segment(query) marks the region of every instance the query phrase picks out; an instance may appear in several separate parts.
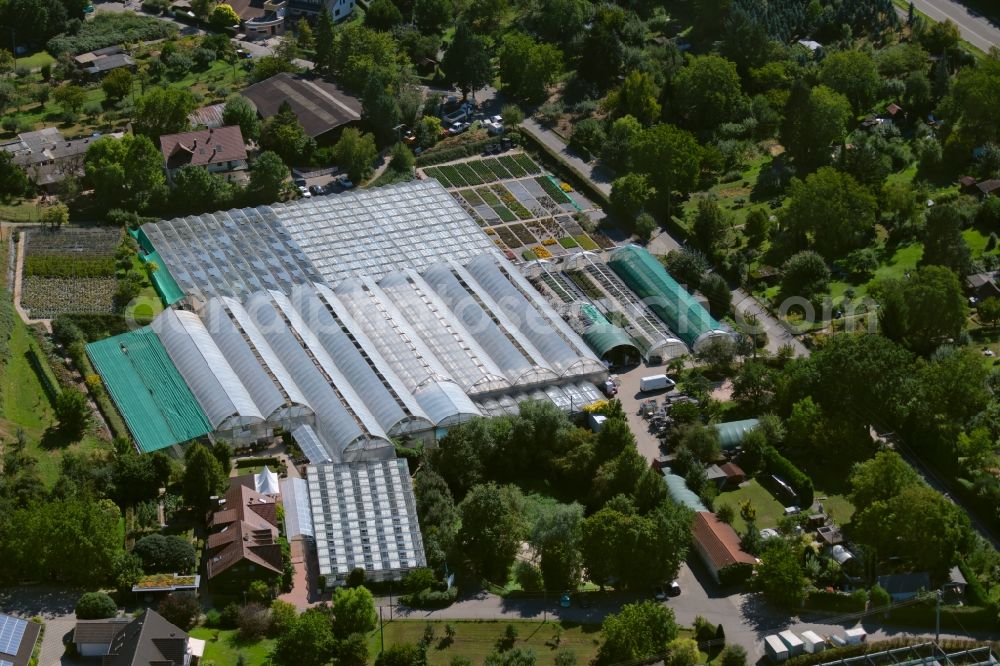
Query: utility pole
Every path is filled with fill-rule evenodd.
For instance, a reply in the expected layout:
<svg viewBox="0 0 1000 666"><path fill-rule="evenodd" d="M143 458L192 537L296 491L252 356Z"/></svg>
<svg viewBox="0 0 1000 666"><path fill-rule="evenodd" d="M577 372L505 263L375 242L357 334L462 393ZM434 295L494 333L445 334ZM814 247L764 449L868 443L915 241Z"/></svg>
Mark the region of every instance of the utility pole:
<svg viewBox="0 0 1000 666"><path fill-rule="evenodd" d="M936 596L935 621L935 642L940 643L940 618L941 610L942 592L937 589Z"/></svg>
<svg viewBox="0 0 1000 666"><path fill-rule="evenodd" d="M380 630L380 654L384 654L384 629L383 612L383 608L380 604L379 608Z"/></svg>

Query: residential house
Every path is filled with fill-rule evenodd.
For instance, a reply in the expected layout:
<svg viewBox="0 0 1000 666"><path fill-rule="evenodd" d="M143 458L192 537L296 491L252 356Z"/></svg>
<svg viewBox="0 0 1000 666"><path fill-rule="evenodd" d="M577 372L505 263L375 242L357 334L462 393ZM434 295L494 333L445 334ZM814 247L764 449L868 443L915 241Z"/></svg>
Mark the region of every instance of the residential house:
<svg viewBox="0 0 1000 666"><path fill-rule="evenodd" d="M239 92L254 104L260 117L266 119L279 113L282 103L287 102L308 136L327 142L332 141L343 127L357 123L361 116L361 101L356 97L347 93L332 83L285 72L254 84Z"/></svg>
<svg viewBox="0 0 1000 666"><path fill-rule="evenodd" d="M288 6L288 10L291 15L296 16L304 15L309 16L318 16L324 6L324 4L335 22L339 22L350 16L354 9L355 5L355 0L289 0Z"/></svg>
<svg viewBox="0 0 1000 666"><path fill-rule="evenodd" d="M1000 179L989 179L977 183L976 187L983 197L994 195L1000 193Z"/></svg>
<svg viewBox="0 0 1000 666"><path fill-rule="evenodd" d="M111 638L101 662L102 666L197 666L204 651L205 641L189 637L187 633L169 622L155 611L148 608L138 617L124 625ZM93 630L93 635L89 636L90 628L85 628L83 637L92 640L98 640L97 629Z"/></svg>
<svg viewBox="0 0 1000 666"><path fill-rule="evenodd" d="M975 177L971 176L961 176L958 181L960 191L967 194L978 193L978 189L976 187L977 181Z"/></svg>
<svg viewBox="0 0 1000 666"><path fill-rule="evenodd" d="M966 286L968 294L977 301L981 301L987 298L994 297L1000 297L1000 287L996 282L996 274L992 272L972 274L966 277Z"/></svg>
<svg viewBox="0 0 1000 666"><path fill-rule="evenodd" d="M19 134L17 139L0 144L0 148L12 154L14 164L21 166L36 185L41 189L51 193L57 189L58 184L68 177L82 177L84 173L83 162L86 151L100 137L96 136L66 140L56 127L50 127L40 130ZM122 133L105 135L120 138Z"/></svg>
<svg viewBox="0 0 1000 666"><path fill-rule="evenodd" d="M906 601L914 598L922 592L931 590L930 575L926 572L919 573L884 575L877 578L878 585L887 591L894 602Z"/></svg>
<svg viewBox="0 0 1000 666"><path fill-rule="evenodd" d="M272 583L282 574L283 568L277 513L277 501L274 497L257 492L255 475L246 475L230 479L230 486L209 521L210 534L207 538L204 557L206 581L215 589L228 590L244 590L253 581L262 580Z"/></svg>
<svg viewBox="0 0 1000 666"><path fill-rule="evenodd" d="M93 78L100 77L113 70L121 68L135 69L137 63L119 46L112 46L74 56L74 60L83 72Z"/></svg>
<svg viewBox="0 0 1000 666"><path fill-rule="evenodd" d="M739 564L752 565L756 563L756 558L741 549L739 536L731 526L721 521L712 513L705 511L695 512L693 524L693 541L694 549L716 582L720 582L720 572L728 567Z"/></svg>
<svg viewBox="0 0 1000 666"><path fill-rule="evenodd" d="M0 614L0 665L7 666L28 666L41 631L41 624L9 615Z"/></svg>
<svg viewBox="0 0 1000 666"><path fill-rule="evenodd" d="M219 103L199 108L189 114L188 119L191 126L197 128L218 128L224 126L223 115L225 103Z"/></svg>
<svg viewBox="0 0 1000 666"><path fill-rule="evenodd" d="M168 178L172 180L178 169L185 166L197 166L202 167L231 181L242 179L247 169L247 151L239 126L226 126L160 136L161 151L164 157Z"/></svg>
<svg viewBox="0 0 1000 666"><path fill-rule="evenodd" d="M102 657L108 655L115 638L133 619L128 617L107 618L109 619L87 620L77 620L73 636L73 641L79 655L83 657Z"/></svg>

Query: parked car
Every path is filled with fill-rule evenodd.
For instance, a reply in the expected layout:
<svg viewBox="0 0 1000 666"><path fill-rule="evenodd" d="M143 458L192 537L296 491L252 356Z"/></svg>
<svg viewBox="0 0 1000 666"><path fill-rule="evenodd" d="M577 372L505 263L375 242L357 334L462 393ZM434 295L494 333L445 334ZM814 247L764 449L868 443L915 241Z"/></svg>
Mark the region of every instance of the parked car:
<svg viewBox="0 0 1000 666"><path fill-rule="evenodd" d="M469 129L471 124L468 122L455 122L449 127L448 132L451 135L457 135L462 133Z"/></svg>
<svg viewBox="0 0 1000 666"><path fill-rule="evenodd" d="M305 178L299 177L294 177L293 179L293 183L298 187L304 187L306 186L306 182Z"/></svg>
<svg viewBox="0 0 1000 666"><path fill-rule="evenodd" d="M307 198L311 198L312 194L307 186L301 185L297 189L302 197Z"/></svg>
<svg viewBox="0 0 1000 666"><path fill-rule="evenodd" d="M309 191L314 195L318 196L326 194L325 188L321 185L314 185L309 187Z"/></svg>
<svg viewBox="0 0 1000 666"><path fill-rule="evenodd" d="M653 596L656 601L663 601L667 599L667 594L663 586L658 585L653 588Z"/></svg>
<svg viewBox="0 0 1000 666"><path fill-rule="evenodd" d="M344 189L351 189L355 186L353 183L345 173L337 178L336 182Z"/></svg>
<svg viewBox="0 0 1000 666"><path fill-rule="evenodd" d="M667 589L668 595L672 597L680 596L681 592L681 588L678 582L676 580L671 582Z"/></svg>

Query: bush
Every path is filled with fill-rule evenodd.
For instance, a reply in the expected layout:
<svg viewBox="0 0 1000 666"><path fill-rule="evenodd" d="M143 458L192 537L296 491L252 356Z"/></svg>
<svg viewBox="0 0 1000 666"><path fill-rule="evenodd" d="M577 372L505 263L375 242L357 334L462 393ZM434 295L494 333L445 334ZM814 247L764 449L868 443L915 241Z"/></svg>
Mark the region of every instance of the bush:
<svg viewBox="0 0 1000 666"><path fill-rule="evenodd" d="M187 632L196 625L201 614L201 605L193 593L171 593L162 599L157 606L157 611L169 622Z"/></svg>
<svg viewBox="0 0 1000 666"><path fill-rule="evenodd" d="M710 640L714 640L717 630L717 626L710 622L705 618L701 616L696 616L694 622L695 637L698 642L705 642Z"/></svg>
<svg viewBox="0 0 1000 666"><path fill-rule="evenodd" d="M741 645L729 645L719 654L718 661L719 666L746 666L747 662L747 655L746 651Z"/></svg>
<svg viewBox="0 0 1000 666"><path fill-rule="evenodd" d="M719 571L720 586L729 586L741 584L749 579L753 571L753 565L745 563L737 563L725 567Z"/></svg>
<svg viewBox="0 0 1000 666"><path fill-rule="evenodd" d="M978 606L989 606L992 602L988 593L975 573L964 561L959 561L958 566L963 576L967 580L966 595L966 600L969 605Z"/></svg>
<svg viewBox="0 0 1000 666"><path fill-rule="evenodd" d="M68 32L50 39L46 48L52 55L57 57L62 53L78 54L126 42L150 41L170 37L177 33L177 29L173 24L153 18L130 13L97 13L92 20L85 22L75 34Z"/></svg>
<svg viewBox="0 0 1000 666"><path fill-rule="evenodd" d="M885 589L878 585L876 585L871 590L870 595L870 599L872 606L878 608L888 606L891 602L891 597Z"/></svg>
<svg viewBox="0 0 1000 666"><path fill-rule="evenodd" d="M865 593L863 597L835 592L815 590L808 593L805 603L805 609L820 610L836 612L855 612L864 610L867 602L867 594L863 589L859 592Z"/></svg>
<svg viewBox="0 0 1000 666"><path fill-rule="evenodd" d="M239 633L240 639L248 643L254 643L260 641L266 634L270 627L270 609L257 603L250 603L240 609L238 620Z"/></svg>
<svg viewBox="0 0 1000 666"><path fill-rule="evenodd" d="M240 606L234 602L224 607L219 619L219 627L223 629L233 629L237 628L240 610Z"/></svg>
<svg viewBox="0 0 1000 666"><path fill-rule="evenodd" d="M138 540L132 551L142 559L144 570L148 573L188 573L194 569L195 559L195 551L193 545L186 539L175 535L165 536L158 534L151 534Z"/></svg>
<svg viewBox="0 0 1000 666"><path fill-rule="evenodd" d="M222 615L217 609L211 609L206 612L205 616L204 625L209 628L217 629L221 629Z"/></svg>
<svg viewBox="0 0 1000 666"><path fill-rule="evenodd" d="M415 593L431 588L435 582L435 577L432 570L428 568L419 568L411 571L407 574L403 580L404 587L408 592Z"/></svg>
<svg viewBox="0 0 1000 666"><path fill-rule="evenodd" d="M411 608L444 608L454 603L457 597L457 588L453 587L446 591L423 590L421 592L405 595L399 600L405 605Z"/></svg>
<svg viewBox="0 0 1000 666"><path fill-rule="evenodd" d="M111 618L117 616L117 606L110 596L103 592L88 592L81 596L76 605L75 611L77 618L86 620Z"/></svg>
<svg viewBox="0 0 1000 666"><path fill-rule="evenodd" d="M516 565L516 578L518 583L525 592L533 593L541 591L544 586L542 575L540 569L528 562L518 561Z"/></svg>
<svg viewBox="0 0 1000 666"><path fill-rule="evenodd" d="M356 566L348 575L346 582L347 587L351 588L363 586L365 582L365 569Z"/></svg>

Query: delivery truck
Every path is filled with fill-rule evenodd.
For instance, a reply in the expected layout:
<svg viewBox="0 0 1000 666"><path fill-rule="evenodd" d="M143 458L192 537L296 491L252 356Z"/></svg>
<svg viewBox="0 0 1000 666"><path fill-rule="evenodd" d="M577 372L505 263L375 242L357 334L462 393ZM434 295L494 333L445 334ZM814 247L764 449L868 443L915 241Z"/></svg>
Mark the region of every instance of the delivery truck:
<svg viewBox="0 0 1000 666"><path fill-rule="evenodd" d="M668 389L672 389L675 385L674 381L664 374L642 377L640 380L640 391L645 392Z"/></svg>

